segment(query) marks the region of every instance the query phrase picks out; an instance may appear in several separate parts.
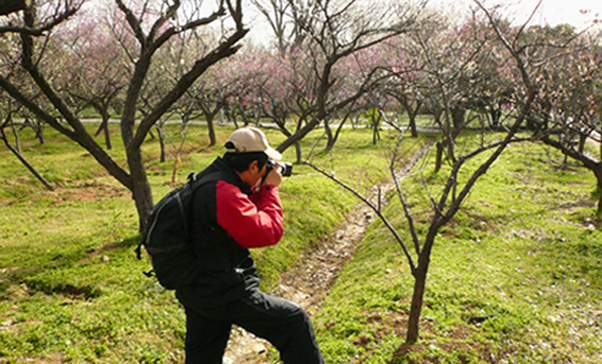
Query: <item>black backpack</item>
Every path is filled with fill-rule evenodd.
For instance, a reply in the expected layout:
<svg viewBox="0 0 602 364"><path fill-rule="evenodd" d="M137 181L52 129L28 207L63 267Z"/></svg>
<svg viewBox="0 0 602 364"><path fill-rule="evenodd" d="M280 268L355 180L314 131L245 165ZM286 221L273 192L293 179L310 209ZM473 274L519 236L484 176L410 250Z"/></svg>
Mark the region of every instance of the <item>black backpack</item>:
<svg viewBox="0 0 602 364"><path fill-rule="evenodd" d="M199 266L190 242L189 222L194 192L208 182L217 180L216 173L211 173L200 178L192 173L188 178L188 182L184 185L171 191L154 206L147 217L146 230L143 235L143 239L136 249L137 257L141 260L141 249L143 245L150 256L153 270L144 274L150 277L155 276L161 285L167 289L173 289L195 283L199 273Z"/></svg>

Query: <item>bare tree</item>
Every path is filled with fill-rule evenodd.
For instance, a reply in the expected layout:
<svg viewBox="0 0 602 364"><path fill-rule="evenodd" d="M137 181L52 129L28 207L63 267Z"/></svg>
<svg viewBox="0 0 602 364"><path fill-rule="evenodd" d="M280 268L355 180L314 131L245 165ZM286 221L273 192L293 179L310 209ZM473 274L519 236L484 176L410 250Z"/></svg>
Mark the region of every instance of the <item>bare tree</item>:
<svg viewBox="0 0 602 364"><path fill-rule="evenodd" d="M239 48L238 43L248 31L243 25L241 0L219 0L216 8L208 16L202 16L196 2L188 3L185 7L182 1L137 1L132 8L122 0L115 0L116 10L122 20L117 23L132 40L121 45L131 60L130 68L131 76L127 84L120 125L122 140L125 146L127 165L125 170L94 140L61 93L53 87L51 81L41 70L41 60L52 56L44 51L48 35L57 30L79 11L82 0L53 1L43 8L34 3L25 9L18 25L0 26L0 34L15 33L19 35L17 43L10 45L19 51L16 57L21 60L17 66L25 70L32 81L48 101L52 108L43 108L27 94L10 81L6 74L0 75L0 87L39 118L86 149L111 175L132 192L138 213L141 230L144 226L146 213L152 208L153 201L140 148L151 128L204 72L221 60L234 54ZM141 91L145 82L152 82L148 77L154 58L158 51L179 34L212 24L223 18L227 18L231 25L217 45L207 52L197 56L195 63L182 75L169 91L153 106L151 111L136 124L136 117ZM189 11L191 6L196 11Z"/></svg>
<svg viewBox="0 0 602 364"><path fill-rule="evenodd" d="M431 255L438 232L444 226L454 217L468 197L478 179L483 176L511 143L526 141L530 139L516 136L520 127L525 121L536 94L536 88L532 81L532 70L528 69L522 56L519 51L520 47L519 39L522 33L521 29L515 32L512 39L501 31L496 18L475 0L485 13L494 31L498 34L498 38L514 61L515 67L522 77L523 87L523 97L514 109L514 121L506 133L491 135L491 139L497 135L497 139L483 144L469 137L463 147L464 153L457 155L449 169L445 170L445 182L436 197L429 192L435 190L425 183L426 194L430 208L429 217L425 233L421 237L411 210L416 201L408 201L416 196L406 196L400 185L397 173L397 163L399 147L403 140L402 132L390 163L390 171L396 186L397 195L406 219L410 242L404 240L380 209L380 204L373 203L349 186L315 166L314 168L352 192L371 207L389 230L404 253L414 279L414 287L406 336L406 343L414 343L418 340L420 315L423 304ZM476 157L483 155L482 162L475 162Z"/></svg>

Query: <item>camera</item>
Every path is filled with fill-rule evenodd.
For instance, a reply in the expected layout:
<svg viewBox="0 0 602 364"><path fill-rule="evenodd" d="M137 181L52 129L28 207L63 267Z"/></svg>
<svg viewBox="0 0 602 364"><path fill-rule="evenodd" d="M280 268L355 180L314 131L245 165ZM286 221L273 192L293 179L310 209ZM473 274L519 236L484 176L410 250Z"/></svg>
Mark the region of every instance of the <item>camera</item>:
<svg viewBox="0 0 602 364"><path fill-rule="evenodd" d="M293 164L288 162L279 162L280 174L284 177L288 177L292 175ZM266 175L276 166L276 162L270 159L268 162L268 171Z"/></svg>

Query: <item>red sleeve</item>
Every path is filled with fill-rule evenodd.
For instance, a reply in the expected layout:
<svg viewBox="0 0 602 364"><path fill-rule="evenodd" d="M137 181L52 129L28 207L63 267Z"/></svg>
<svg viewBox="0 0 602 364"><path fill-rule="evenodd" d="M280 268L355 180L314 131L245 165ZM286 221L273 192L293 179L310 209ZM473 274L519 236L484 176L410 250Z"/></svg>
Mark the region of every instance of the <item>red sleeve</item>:
<svg viewBox="0 0 602 364"><path fill-rule="evenodd" d="M253 248L274 245L279 241L283 233L283 216L281 203L277 187L267 186L262 187L260 198L253 198L258 201L255 203L237 187L224 181L218 181L216 188L217 216L218 224L244 248Z"/></svg>

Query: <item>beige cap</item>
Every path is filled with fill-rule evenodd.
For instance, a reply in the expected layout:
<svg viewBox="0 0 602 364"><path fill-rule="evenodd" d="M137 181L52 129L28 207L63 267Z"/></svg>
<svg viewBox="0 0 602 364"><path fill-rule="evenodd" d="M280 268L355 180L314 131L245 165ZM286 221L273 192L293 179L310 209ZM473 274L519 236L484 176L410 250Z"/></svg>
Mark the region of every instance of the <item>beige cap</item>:
<svg viewBox="0 0 602 364"><path fill-rule="evenodd" d="M277 161L282 158L281 154L277 151L269 146L265 134L259 129L252 127L246 127L235 130L231 135L228 141L233 144L233 148L227 148L228 152L238 153L259 152L263 152L267 154L269 158Z"/></svg>

